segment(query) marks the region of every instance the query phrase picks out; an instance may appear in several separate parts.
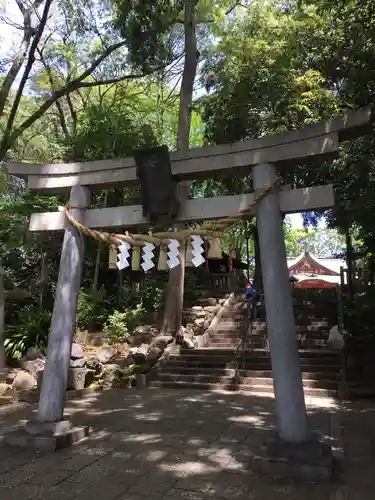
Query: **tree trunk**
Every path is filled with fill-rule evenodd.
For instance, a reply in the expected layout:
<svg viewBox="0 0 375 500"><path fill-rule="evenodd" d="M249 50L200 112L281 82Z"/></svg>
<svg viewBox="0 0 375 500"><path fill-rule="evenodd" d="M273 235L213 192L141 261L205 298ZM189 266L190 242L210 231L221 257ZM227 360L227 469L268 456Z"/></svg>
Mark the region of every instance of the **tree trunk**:
<svg viewBox="0 0 375 500"><path fill-rule="evenodd" d="M3 116L5 107L12 87L27 57L33 35L34 37L35 31L32 26L32 15L36 13L43 2L43 0L37 0L27 7L25 3L21 0L15 0L19 8L23 18L23 37L18 50L7 73L4 78L0 90L0 117Z"/></svg>
<svg viewBox="0 0 375 500"><path fill-rule="evenodd" d="M195 11L197 0L185 0L184 9L185 54L184 67L180 92L179 120L177 138L177 150L189 150L189 143L192 108L193 88L196 75L199 54L197 48L195 16ZM163 332L177 333L180 328L182 323L182 315L184 291L185 261L184 252L181 252L181 264L170 270L167 292L165 312L162 329ZM178 198L181 204L185 203L188 197L188 192L189 186L188 182L180 182L177 191Z"/></svg>
<svg viewBox="0 0 375 500"><path fill-rule="evenodd" d="M101 256L102 244L100 240L98 243L96 255L94 273L92 287L92 292L96 292L98 290L99 276L100 270ZM106 208L107 204L108 196L108 191L105 191L104 197L103 208Z"/></svg>
<svg viewBox="0 0 375 500"><path fill-rule="evenodd" d="M4 338L4 318L5 314L4 287L4 270L0 262L0 375L4 371L5 367L5 359Z"/></svg>

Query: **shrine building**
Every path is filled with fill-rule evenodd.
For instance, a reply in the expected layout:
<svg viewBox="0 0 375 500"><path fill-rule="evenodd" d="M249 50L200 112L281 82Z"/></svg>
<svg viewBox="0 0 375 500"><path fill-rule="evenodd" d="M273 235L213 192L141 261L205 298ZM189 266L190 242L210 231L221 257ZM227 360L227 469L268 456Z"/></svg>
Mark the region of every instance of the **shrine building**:
<svg viewBox="0 0 375 500"><path fill-rule="evenodd" d="M318 258L308 252L303 252L298 257L287 260L289 275L295 278L294 288L335 288L337 284L340 284L340 267L346 268L346 262L343 260L335 258Z"/></svg>

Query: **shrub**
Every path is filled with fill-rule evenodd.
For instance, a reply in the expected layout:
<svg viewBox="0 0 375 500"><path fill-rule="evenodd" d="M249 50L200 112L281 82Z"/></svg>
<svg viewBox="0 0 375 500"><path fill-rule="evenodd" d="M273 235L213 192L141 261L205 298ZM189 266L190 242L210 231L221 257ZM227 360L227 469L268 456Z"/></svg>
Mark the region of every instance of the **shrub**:
<svg viewBox="0 0 375 500"><path fill-rule="evenodd" d="M103 288L98 292L85 292L81 291L78 298L77 311L77 328L93 330L102 328L108 316L108 312L110 304L106 296L105 289Z"/></svg>
<svg viewBox="0 0 375 500"><path fill-rule="evenodd" d="M111 314L109 315L105 324L104 327L105 338L108 343L113 344L124 342L129 338L128 319L128 313L116 310Z"/></svg>
<svg viewBox="0 0 375 500"><path fill-rule="evenodd" d="M5 330L5 337L4 342L5 354L8 361L20 359L27 351L31 347L38 347L45 355L47 351L48 341L48 337L51 321L51 314L48 310L40 313L30 308L25 307L18 313L16 324L9 327Z"/></svg>

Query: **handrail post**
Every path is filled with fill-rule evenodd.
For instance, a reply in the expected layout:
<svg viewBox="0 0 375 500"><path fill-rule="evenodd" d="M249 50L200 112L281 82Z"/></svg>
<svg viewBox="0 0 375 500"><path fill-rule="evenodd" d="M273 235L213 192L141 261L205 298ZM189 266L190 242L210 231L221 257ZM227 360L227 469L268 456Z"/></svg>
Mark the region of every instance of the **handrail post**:
<svg viewBox="0 0 375 500"><path fill-rule="evenodd" d="M343 304L342 289L340 285L336 285L337 299L338 326L338 330L343 337L344 342L344 346L341 352L341 365L338 392L339 399L348 399L347 363L346 346L346 341L344 333L344 315ZM341 275L341 268L340 273Z"/></svg>
<svg viewBox="0 0 375 500"><path fill-rule="evenodd" d="M338 322L338 326L341 334L344 328L344 319L343 310L342 291L341 286L337 284L336 286L337 300L337 304Z"/></svg>

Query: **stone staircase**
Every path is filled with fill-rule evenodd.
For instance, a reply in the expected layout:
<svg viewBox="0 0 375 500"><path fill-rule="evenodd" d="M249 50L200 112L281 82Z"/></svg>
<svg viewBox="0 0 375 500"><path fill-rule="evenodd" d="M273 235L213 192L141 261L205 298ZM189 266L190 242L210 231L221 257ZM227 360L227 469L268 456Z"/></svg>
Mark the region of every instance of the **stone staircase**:
<svg viewBox="0 0 375 500"><path fill-rule="evenodd" d="M177 354L171 355L155 380L150 383L150 387L179 388L195 388L205 390L219 389L248 391L254 393L273 393L273 385L269 352L267 348L265 313L263 306L258 307L258 320L253 323L252 334L248 336L243 359L241 355L242 348L237 349L241 342L246 325L246 309L239 300L225 312L216 330L210 336L207 347L197 349L183 349ZM340 357L337 353L326 348L326 343L330 327L336 323L334 296L327 293L318 298L312 294L306 294L307 290L302 290L294 296L294 307L305 396L335 397L337 393L340 368Z"/></svg>

